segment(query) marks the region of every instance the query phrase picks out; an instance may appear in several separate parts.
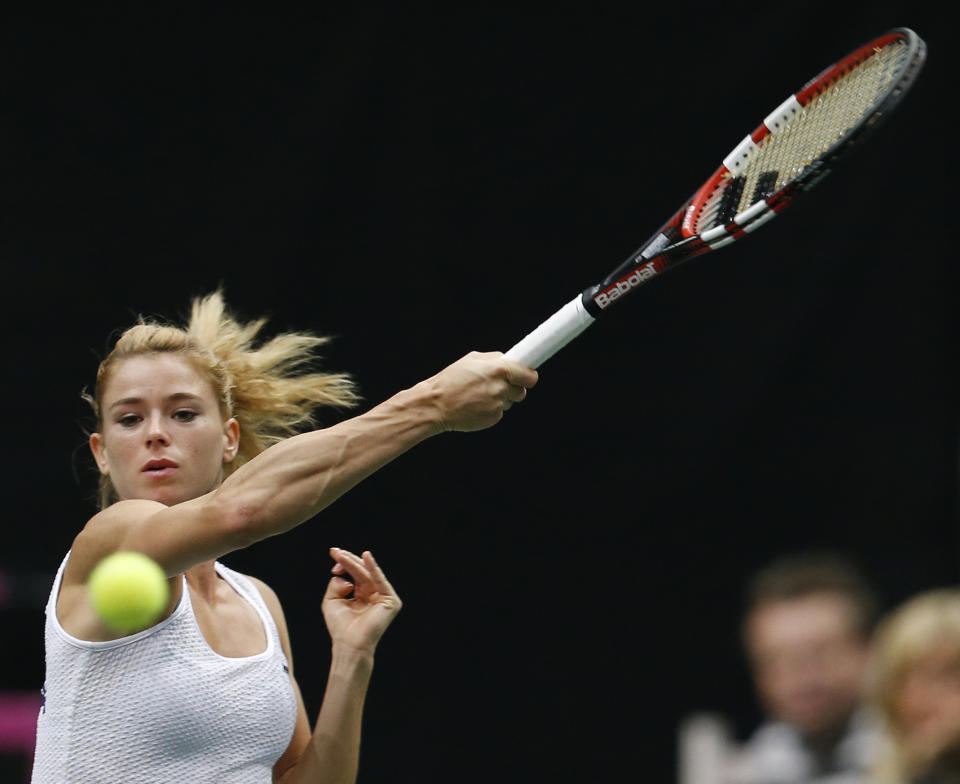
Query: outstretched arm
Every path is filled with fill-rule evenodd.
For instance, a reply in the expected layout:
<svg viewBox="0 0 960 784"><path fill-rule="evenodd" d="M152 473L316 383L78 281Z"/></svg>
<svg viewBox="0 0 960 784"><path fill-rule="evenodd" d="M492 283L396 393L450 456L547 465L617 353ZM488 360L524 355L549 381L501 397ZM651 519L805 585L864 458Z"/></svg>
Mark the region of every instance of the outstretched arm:
<svg viewBox="0 0 960 784"><path fill-rule="evenodd" d="M229 477L220 491L245 518L240 521L254 540L280 533L313 516L363 479L426 438L446 430L478 430L494 425L508 408L525 397L526 389L537 381L536 372L502 358L500 354L471 354L429 379L393 397L367 413L324 430L293 437L271 448Z"/></svg>
<svg viewBox="0 0 960 784"><path fill-rule="evenodd" d="M321 607L333 642L331 666L324 698L313 732L309 735L301 700L301 717L289 748L274 768L274 781L283 784L353 784L357 777L363 708L372 670L376 645L384 631L399 611L402 603L370 552L364 552L362 558L333 547L331 554L336 562L333 568L335 575L329 582ZM352 577L352 583L338 576L345 573Z"/></svg>
<svg viewBox="0 0 960 784"><path fill-rule="evenodd" d="M446 430L476 430L494 425L512 404L523 399L537 379L537 373L496 353L472 353L430 378L398 394L365 413L331 427L292 437L267 449L228 477L218 489L198 498L168 507L152 501L134 500L118 502L93 519L75 543L68 581L82 582L90 568L105 555L120 548L142 551L157 561L171 577L194 566L288 530L312 517L368 476L424 439Z"/></svg>

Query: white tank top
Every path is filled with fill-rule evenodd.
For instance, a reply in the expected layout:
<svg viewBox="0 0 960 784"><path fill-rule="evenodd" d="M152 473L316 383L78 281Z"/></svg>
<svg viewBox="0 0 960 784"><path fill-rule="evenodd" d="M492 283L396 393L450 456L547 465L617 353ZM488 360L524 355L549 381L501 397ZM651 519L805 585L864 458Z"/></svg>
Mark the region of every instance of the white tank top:
<svg viewBox="0 0 960 784"><path fill-rule="evenodd" d="M213 651L197 624L185 578L179 603L170 617L148 630L110 642L83 641L68 634L57 620L56 601L69 552L60 566L45 611L46 672L43 703L38 719L33 784L65 784L103 782L131 784L194 782L225 784L270 784L273 766L289 745L296 721L297 705L276 626L257 588L245 577L216 562L216 573L257 610L267 637L266 650L252 657L228 658Z"/></svg>

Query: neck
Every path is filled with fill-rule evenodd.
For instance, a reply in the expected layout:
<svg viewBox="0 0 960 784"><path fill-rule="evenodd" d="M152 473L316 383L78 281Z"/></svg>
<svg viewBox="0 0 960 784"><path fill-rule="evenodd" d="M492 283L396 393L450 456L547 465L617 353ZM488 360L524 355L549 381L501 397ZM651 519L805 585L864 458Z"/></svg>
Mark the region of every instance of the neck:
<svg viewBox="0 0 960 784"><path fill-rule="evenodd" d="M210 560L190 568L185 574L188 584L197 592L208 600L212 599L216 591L219 579L214 568L214 561Z"/></svg>
<svg viewBox="0 0 960 784"><path fill-rule="evenodd" d="M816 760L818 769L824 772L833 772L836 765L835 753L838 745L843 739L850 727L853 717L851 713L842 720L830 727L817 732L804 734L804 742Z"/></svg>

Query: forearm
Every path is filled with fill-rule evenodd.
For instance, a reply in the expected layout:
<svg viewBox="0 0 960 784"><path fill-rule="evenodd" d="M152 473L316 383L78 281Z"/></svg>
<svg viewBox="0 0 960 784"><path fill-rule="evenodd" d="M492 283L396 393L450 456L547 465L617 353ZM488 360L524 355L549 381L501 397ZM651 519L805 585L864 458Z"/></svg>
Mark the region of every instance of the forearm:
<svg viewBox="0 0 960 784"><path fill-rule="evenodd" d="M472 352L434 376L398 394L363 415L323 430L297 436L271 447L232 474L212 496L211 503L226 530L239 532L233 538L241 547L286 531L310 518L362 480L427 437L445 430L471 431L493 426L511 405L525 398L527 388L536 384L536 372L504 358L501 354Z"/></svg>
<svg viewBox="0 0 960 784"><path fill-rule="evenodd" d="M334 646L330 672L323 701L311 740L296 763L281 780L282 784L354 784L357 775L364 703L373 667L373 655Z"/></svg>
<svg viewBox="0 0 960 784"><path fill-rule="evenodd" d="M231 475L217 492L229 508L242 518L241 524L252 542L286 531L310 518L367 477L418 443L441 430L433 400L430 382L424 382L398 394L364 414L328 428L292 437L269 448Z"/></svg>

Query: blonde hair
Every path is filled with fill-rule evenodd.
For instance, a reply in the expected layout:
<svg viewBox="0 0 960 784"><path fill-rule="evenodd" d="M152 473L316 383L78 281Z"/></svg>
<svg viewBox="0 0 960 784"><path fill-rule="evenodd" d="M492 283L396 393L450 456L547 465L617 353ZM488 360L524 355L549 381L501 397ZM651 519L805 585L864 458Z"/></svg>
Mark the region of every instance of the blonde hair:
<svg viewBox="0 0 960 784"><path fill-rule="evenodd" d="M117 363L134 356L174 352L184 356L198 371L207 376L218 399L222 418L237 418L240 434L237 456L223 470L229 474L271 445L314 425L314 409L323 406L350 407L360 399L348 374L311 372L310 368L316 357L316 350L329 339L304 332L285 332L257 345L257 337L268 319L262 318L242 324L227 309L220 289L206 296L193 300L188 324L181 327L143 318L123 332L98 368L93 395L83 392L83 397L92 405L98 431L102 430L102 401L113 370ZM100 476L99 507L104 508L118 499L109 476Z"/></svg>
<svg viewBox="0 0 960 784"><path fill-rule="evenodd" d="M870 701L885 726L886 741L878 762L877 777L882 784L908 784L919 772L911 769L904 742L903 729L898 722L896 707L897 696L907 674L934 649L944 645L955 649L960 664L960 589L941 588L924 592L903 603L880 624L875 639L869 689Z"/></svg>

